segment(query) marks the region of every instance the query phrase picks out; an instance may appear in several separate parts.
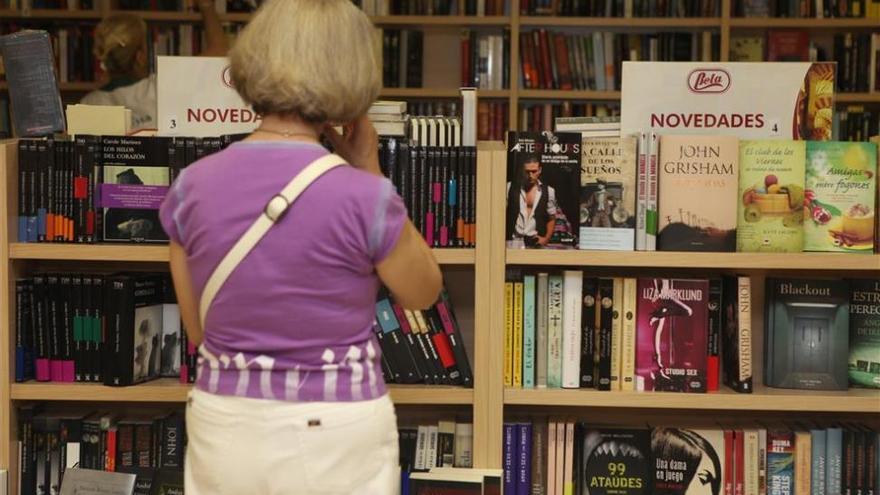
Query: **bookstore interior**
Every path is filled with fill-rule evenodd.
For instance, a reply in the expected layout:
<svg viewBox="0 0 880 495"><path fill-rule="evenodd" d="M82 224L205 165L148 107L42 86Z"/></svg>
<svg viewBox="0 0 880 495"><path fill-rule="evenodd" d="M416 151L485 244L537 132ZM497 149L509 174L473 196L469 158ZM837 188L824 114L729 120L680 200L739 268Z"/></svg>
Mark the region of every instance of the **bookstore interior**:
<svg viewBox="0 0 880 495"><path fill-rule="evenodd" d="M414 310L384 286L377 290L371 337L381 355L381 373L396 410L401 494L607 495L880 495L880 216L875 216L880 190L880 0L354 0L372 22L383 87L367 115L378 135L378 163L443 272L443 287L434 305ZM213 22L230 47L261 7L258 0L0 0L0 306L0 495L113 494L183 494L186 447L186 403L206 351L189 341L170 272L172 251L158 211L165 195L185 168L246 138L262 120L230 83L228 58L211 53ZM123 13L146 26L146 71L156 90L154 118L144 126L137 109L85 96L114 89L102 54L99 22ZM353 356L329 356L323 369L365 373Z"/></svg>

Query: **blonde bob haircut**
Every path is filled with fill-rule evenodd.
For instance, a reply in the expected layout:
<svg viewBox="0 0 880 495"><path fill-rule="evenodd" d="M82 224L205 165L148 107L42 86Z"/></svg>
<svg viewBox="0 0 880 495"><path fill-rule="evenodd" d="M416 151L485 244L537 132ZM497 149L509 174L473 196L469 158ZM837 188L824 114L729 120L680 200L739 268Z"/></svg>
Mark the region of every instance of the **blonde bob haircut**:
<svg viewBox="0 0 880 495"><path fill-rule="evenodd" d="M311 123L348 123L363 115L378 96L381 85L381 74L373 39L374 28L368 17L349 0L267 0L240 35L229 54L232 81L241 97L262 115L295 115Z"/></svg>

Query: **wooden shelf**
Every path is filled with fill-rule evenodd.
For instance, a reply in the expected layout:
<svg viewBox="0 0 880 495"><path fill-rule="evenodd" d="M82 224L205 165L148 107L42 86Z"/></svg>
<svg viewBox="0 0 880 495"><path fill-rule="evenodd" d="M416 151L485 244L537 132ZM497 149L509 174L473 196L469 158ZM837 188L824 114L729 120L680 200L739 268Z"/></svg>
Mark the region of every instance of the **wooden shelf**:
<svg viewBox="0 0 880 495"><path fill-rule="evenodd" d="M698 394L654 392L614 392L590 390L532 389L506 389L504 395L505 405L590 407L640 409L722 410L727 411L801 411L846 413L880 413L880 390L852 389L845 392L814 392L798 390L786 390L757 387L753 394L740 394L727 389L716 393Z"/></svg>
<svg viewBox="0 0 880 495"><path fill-rule="evenodd" d="M383 88L380 92L380 97L385 98L460 98L460 89L456 88ZM506 98L510 96L510 90L478 90L478 97L501 98Z"/></svg>
<svg viewBox="0 0 880 495"><path fill-rule="evenodd" d="M59 83L59 89L63 92L88 92L100 88L100 83L96 82L71 82L67 83ZM6 91L8 88L8 83L5 81L0 81L0 91Z"/></svg>
<svg viewBox="0 0 880 495"><path fill-rule="evenodd" d="M379 26L451 26L455 27L470 26L506 26L510 24L510 18L503 16L401 16L396 15L394 16L375 16L371 17L372 22Z"/></svg>
<svg viewBox="0 0 880 495"><path fill-rule="evenodd" d="M519 19L522 26L571 27L641 27L664 28L699 27L712 27L719 28L721 24L721 18L715 17L697 17L689 18L667 17L647 17L641 18L635 17L631 18L619 17L573 17L524 16Z"/></svg>
<svg viewBox="0 0 880 495"><path fill-rule="evenodd" d="M730 26L733 28L793 28L816 29L829 29L880 28L880 23L877 19L863 18L830 18L826 19L806 18L769 18L730 18Z"/></svg>
<svg viewBox="0 0 880 495"><path fill-rule="evenodd" d="M838 253L717 253L695 252L624 252L602 251L507 249L506 260L509 265L555 265L628 268L633 267L678 268L746 269L825 270L880 271L880 255L869 255Z"/></svg>
<svg viewBox="0 0 880 495"><path fill-rule="evenodd" d="M167 245L144 245L76 244L29 243L13 243L9 245L10 258L15 259L50 260L149 262L169 262L169 249ZM463 265L475 264L475 250L463 248L433 249L435 257L440 264Z"/></svg>
<svg viewBox="0 0 880 495"><path fill-rule="evenodd" d="M44 383L30 382L13 384L11 394L12 400L25 401L83 401L106 402L152 402L181 403L186 401L189 385L180 384L177 379L167 378L129 387L112 387L96 384L70 383ZM473 389L448 386L389 385L390 394L395 404L422 404L435 405L458 404L467 405L473 403Z"/></svg>
<svg viewBox="0 0 880 495"><path fill-rule="evenodd" d="M837 103L880 103L880 92L871 92L867 93L838 93L835 97Z"/></svg>
<svg viewBox="0 0 880 495"><path fill-rule="evenodd" d="M620 100L622 94L618 91L566 90L519 90L518 94L520 99L553 99L576 100Z"/></svg>
<svg viewBox="0 0 880 495"><path fill-rule="evenodd" d="M93 19L97 20L102 18L102 12L98 10L77 10L55 9L33 9L26 13L16 9L0 9L0 18L5 19L56 19L60 20L69 19Z"/></svg>

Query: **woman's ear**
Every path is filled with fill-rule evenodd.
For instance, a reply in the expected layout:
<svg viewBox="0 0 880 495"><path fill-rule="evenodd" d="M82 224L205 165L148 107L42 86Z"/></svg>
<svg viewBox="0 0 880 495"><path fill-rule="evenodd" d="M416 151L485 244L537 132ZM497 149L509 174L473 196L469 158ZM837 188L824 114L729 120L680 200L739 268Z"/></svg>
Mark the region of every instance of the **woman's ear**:
<svg viewBox="0 0 880 495"><path fill-rule="evenodd" d="M141 75L145 77L148 71L148 52L147 47L145 42L137 52L136 51L135 57L138 71Z"/></svg>

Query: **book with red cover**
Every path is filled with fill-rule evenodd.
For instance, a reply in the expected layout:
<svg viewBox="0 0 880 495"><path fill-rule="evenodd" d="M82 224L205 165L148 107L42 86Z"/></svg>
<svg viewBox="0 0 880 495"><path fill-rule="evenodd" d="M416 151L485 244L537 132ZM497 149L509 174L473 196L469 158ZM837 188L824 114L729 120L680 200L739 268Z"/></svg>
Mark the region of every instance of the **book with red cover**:
<svg viewBox="0 0 880 495"><path fill-rule="evenodd" d="M779 62L792 61L809 61L809 53L810 43L808 31L796 30L772 30L767 33L767 61L775 61Z"/></svg>

